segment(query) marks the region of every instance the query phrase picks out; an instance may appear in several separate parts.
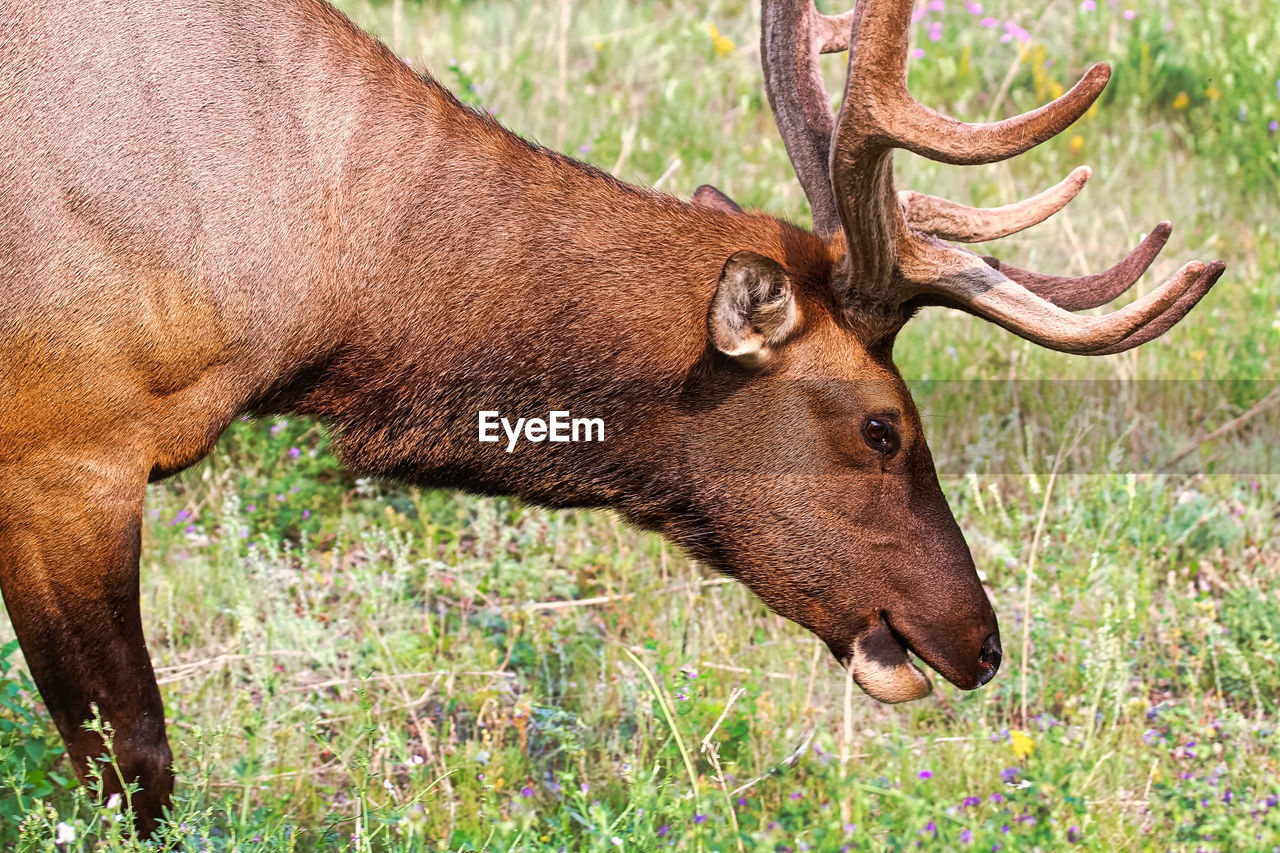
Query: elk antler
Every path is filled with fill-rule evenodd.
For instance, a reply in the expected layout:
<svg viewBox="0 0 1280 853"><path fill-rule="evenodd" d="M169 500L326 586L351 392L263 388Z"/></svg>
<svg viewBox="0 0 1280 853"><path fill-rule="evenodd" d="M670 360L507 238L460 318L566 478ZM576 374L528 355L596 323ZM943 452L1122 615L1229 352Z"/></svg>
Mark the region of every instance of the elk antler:
<svg viewBox="0 0 1280 853"><path fill-rule="evenodd" d="M860 0L854 10L838 16L820 15L809 0L762 0L762 56L768 96L787 150L813 211L815 232L829 236L843 229L847 255L838 291L851 307L898 308L906 304L941 304L971 312L1034 342L1059 351L1086 354L1118 353L1160 335L1184 316L1220 277L1224 265L1190 262L1156 290L1123 309L1101 317L1077 316L1069 312L1105 304L1129 288L1152 262L1168 238L1169 224L1161 223L1128 258L1105 273L1075 278L1047 276L1025 271L944 243L943 239L978 242L1005 236L1043 221L1073 199L1090 176L1087 168L1076 169L1060 184L1022 202L995 209L977 209L919 193L895 191L891 152L900 147L940 162L958 165L988 164L1016 156L1060 133L1090 109L1112 73L1106 63L1095 64L1069 92L1037 110L993 123L967 124L936 113L913 99L906 89L906 75L912 0ZM821 52L850 51L844 94L838 117L832 111L817 61Z"/></svg>

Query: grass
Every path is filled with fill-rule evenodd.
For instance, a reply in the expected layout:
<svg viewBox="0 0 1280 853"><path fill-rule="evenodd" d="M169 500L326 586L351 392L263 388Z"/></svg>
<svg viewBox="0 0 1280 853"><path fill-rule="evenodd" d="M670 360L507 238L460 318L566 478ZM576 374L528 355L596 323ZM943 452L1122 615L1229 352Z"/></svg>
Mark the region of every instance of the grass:
<svg viewBox="0 0 1280 853"><path fill-rule="evenodd" d="M921 100L970 120L1028 108L1052 95L1093 59L1110 58L1117 73L1103 105L1066 134L1013 163L959 170L900 156L900 184L979 204L1000 204L1050 184L1081 161L1096 167L1093 183L1065 214L996 248L1023 266L1081 272L1107 267L1163 217L1178 227L1155 272L1166 276L1189 256L1227 260L1228 276L1188 319L1163 340L1123 356L1091 360L1046 353L971 317L933 310L912 323L897 345L897 359L922 401L947 492L1005 626L1007 663L991 686L966 694L941 684L931 699L885 708L854 692L811 635L772 615L743 588L712 578L653 536L634 533L608 513L565 512L355 480L337 469L312 423L237 423L209 461L150 491L143 561L143 614L167 706L180 779L173 820L158 845L177 850L782 850L907 849L1264 850L1280 844L1280 747L1275 730L1280 683L1280 498L1274 409L1197 448L1197 436L1245 412L1280 381L1280 253L1276 241L1280 98L1280 6L1272 0L1132 4L1047 4L1029 11L1006 0L987 0L980 15L950 0L917 25L911 87ZM437 4L346 2L355 19L517 131L640 182L683 194L708 181L749 205L804 221L808 212L770 119L759 78L754 6L720 0L699 4L448 0ZM94 805L79 788L12 644L0 656L0 844L19 850L126 849L120 804ZM1154 470L1189 444L1196 449L1166 474Z"/></svg>

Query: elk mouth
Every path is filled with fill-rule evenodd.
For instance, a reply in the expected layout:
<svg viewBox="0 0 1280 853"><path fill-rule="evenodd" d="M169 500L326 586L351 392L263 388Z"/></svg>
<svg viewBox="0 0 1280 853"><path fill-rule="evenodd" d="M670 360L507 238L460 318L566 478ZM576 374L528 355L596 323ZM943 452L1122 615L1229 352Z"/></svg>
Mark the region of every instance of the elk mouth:
<svg viewBox="0 0 1280 853"><path fill-rule="evenodd" d="M879 620L856 638L846 663L859 687L873 698L881 702L891 704L921 699L932 693L932 684L927 676L911 659L909 643L890 625L886 614L881 613Z"/></svg>

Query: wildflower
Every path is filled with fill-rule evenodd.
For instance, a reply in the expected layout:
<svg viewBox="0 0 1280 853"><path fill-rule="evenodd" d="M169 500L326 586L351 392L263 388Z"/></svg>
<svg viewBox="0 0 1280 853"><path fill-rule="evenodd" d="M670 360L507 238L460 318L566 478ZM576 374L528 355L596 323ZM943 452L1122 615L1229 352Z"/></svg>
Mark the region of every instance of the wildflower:
<svg viewBox="0 0 1280 853"><path fill-rule="evenodd" d="M1003 795L999 793L992 793L989 797L989 799L992 803L999 804L1003 803L1004 799Z"/></svg>
<svg viewBox="0 0 1280 853"><path fill-rule="evenodd" d="M747 805L747 799L744 797L739 797L737 800L737 805L740 807Z"/></svg>
<svg viewBox="0 0 1280 853"><path fill-rule="evenodd" d="M1161 733L1154 729L1149 729L1143 736L1144 741L1150 746L1156 745L1161 740Z"/></svg>
<svg viewBox="0 0 1280 853"><path fill-rule="evenodd" d="M413 754L406 763L411 766L420 766L425 763L424 757L418 754Z"/></svg>
<svg viewBox="0 0 1280 853"><path fill-rule="evenodd" d="M980 805L982 801L980 797L971 796L965 798L962 804L962 808L968 808Z"/></svg>
<svg viewBox="0 0 1280 853"><path fill-rule="evenodd" d="M55 832L55 844L59 845L75 843L76 838L76 831L74 827L64 822L60 822L56 825Z"/></svg>
<svg viewBox="0 0 1280 853"><path fill-rule="evenodd" d="M579 147L579 153L584 155L589 154L593 147L589 144L584 144Z"/></svg>
<svg viewBox="0 0 1280 853"><path fill-rule="evenodd" d="M1205 93L1206 98L1212 101L1216 101L1220 96L1220 90L1215 86L1211 85L1206 88Z"/></svg>
<svg viewBox="0 0 1280 853"><path fill-rule="evenodd" d="M1027 759L1034 753L1034 743L1031 737L1019 730L1015 730L1010 733L1010 744L1015 756L1020 759Z"/></svg>
<svg viewBox="0 0 1280 853"><path fill-rule="evenodd" d="M247 513L252 513L256 511L256 505L251 503L245 507Z"/></svg>
<svg viewBox="0 0 1280 853"><path fill-rule="evenodd" d="M910 53L910 58L917 60L923 59L925 56L925 51L921 48L916 47L912 49Z"/></svg>
<svg viewBox="0 0 1280 853"><path fill-rule="evenodd" d="M714 24L710 24L708 28L709 34L711 38L713 50L717 56L726 56L734 50L735 46L734 42L730 39L722 34Z"/></svg>
<svg viewBox="0 0 1280 853"><path fill-rule="evenodd" d="M964 844L970 844L973 840L973 833L967 828L960 833L959 839Z"/></svg>
<svg viewBox="0 0 1280 853"><path fill-rule="evenodd" d="M535 789L530 785L526 785L521 788L520 792L523 797L528 798L532 797L535 793Z"/></svg>
<svg viewBox="0 0 1280 853"><path fill-rule="evenodd" d="M707 815L703 814L695 814L693 817L694 824L704 824L707 820Z"/></svg>
<svg viewBox="0 0 1280 853"><path fill-rule="evenodd" d="M1071 843L1078 843L1082 839L1082 835L1078 826L1074 825L1068 829L1068 841Z"/></svg>
<svg viewBox="0 0 1280 853"><path fill-rule="evenodd" d="M983 7L980 3L970 2L967 6L968 13L975 16L981 15L983 11Z"/></svg>
<svg viewBox="0 0 1280 853"><path fill-rule="evenodd" d="M283 420L273 425L270 429L270 435L275 436L287 428L289 424L287 420Z"/></svg>
<svg viewBox="0 0 1280 853"><path fill-rule="evenodd" d="M1081 4L1081 10L1087 12L1091 12L1096 10L1096 4L1095 0L1084 0Z"/></svg>
<svg viewBox="0 0 1280 853"><path fill-rule="evenodd" d="M918 773L918 777L923 780L929 779L933 777L933 774L931 770L923 770Z"/></svg>
<svg viewBox="0 0 1280 853"><path fill-rule="evenodd" d="M182 509L174 516L173 525L175 526L185 521L191 517L191 512L186 509Z"/></svg>
<svg viewBox="0 0 1280 853"><path fill-rule="evenodd" d="M1181 91L1174 99L1172 105L1175 110L1184 110L1189 106L1190 102L1189 96L1185 91Z"/></svg>
<svg viewBox="0 0 1280 853"><path fill-rule="evenodd" d="M616 847L623 847L623 841L620 837L616 836L612 836L610 840L612 845Z"/></svg>
<svg viewBox="0 0 1280 853"><path fill-rule="evenodd" d="M671 828L670 825L662 825L657 828L656 834L658 838L662 838L666 836L669 832Z"/></svg>
<svg viewBox="0 0 1280 853"><path fill-rule="evenodd" d="M288 456L292 459L296 460L301 457L301 453L300 449L296 447L292 447L288 452Z"/></svg>
<svg viewBox="0 0 1280 853"><path fill-rule="evenodd" d="M1018 780L1020 773L1019 767L1009 767L1001 771L1000 777L1007 784L1013 784Z"/></svg>
<svg viewBox="0 0 1280 853"><path fill-rule="evenodd" d="M1275 120L1271 120L1268 125L1268 133L1273 134L1280 130L1280 121Z"/></svg>
<svg viewBox="0 0 1280 853"><path fill-rule="evenodd" d="M930 23L928 29L928 35L931 42L937 42L941 40L943 23L935 21Z"/></svg>
<svg viewBox="0 0 1280 853"><path fill-rule="evenodd" d="M302 519L308 519L311 515L311 510L307 509L304 509L301 515Z"/></svg>
<svg viewBox="0 0 1280 853"><path fill-rule="evenodd" d="M993 17L989 17L982 18L981 25L985 28L995 28L999 22Z"/></svg>
<svg viewBox="0 0 1280 853"><path fill-rule="evenodd" d="M926 824L924 831L925 832L931 833L936 836L937 834L937 825L935 821L931 820Z"/></svg>
<svg viewBox="0 0 1280 853"><path fill-rule="evenodd" d="M1137 16L1136 10L1130 9L1126 9L1123 13L1124 19L1130 21L1134 20Z"/></svg>
<svg viewBox="0 0 1280 853"><path fill-rule="evenodd" d="M945 0L930 0L928 7L929 10L935 12L941 12L945 11L946 5Z"/></svg>

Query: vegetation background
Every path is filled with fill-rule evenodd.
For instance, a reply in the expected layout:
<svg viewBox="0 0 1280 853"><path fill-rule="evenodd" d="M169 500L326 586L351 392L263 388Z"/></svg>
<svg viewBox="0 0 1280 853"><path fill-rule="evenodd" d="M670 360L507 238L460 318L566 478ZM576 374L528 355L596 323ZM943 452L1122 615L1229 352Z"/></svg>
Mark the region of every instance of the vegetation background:
<svg viewBox="0 0 1280 853"><path fill-rule="evenodd" d="M744 589L711 577L656 538L631 531L606 512L563 512L351 479L336 466L316 424L237 423L209 461L151 490L143 560L143 608L181 775L174 817L157 847L186 850L1062 850L1273 850L1279 843L1280 566L1275 391L1280 384L1280 201L1280 5L1274 0L1019 3L930 0L913 31L912 90L922 101L966 120L1003 116L1047 101L1095 59L1110 59L1116 74L1100 105L1066 134L1012 163L960 170L899 156L900 184L982 205L1002 204L1049 185L1082 161L1095 166L1094 181L1066 213L997 247L1022 266L1079 273L1108 267L1166 216L1178 227L1154 273L1164 277L1189 257L1226 259L1228 275L1188 319L1162 340L1122 356L1091 360L1048 353L956 312L927 311L899 339L897 360L921 393L947 492L1001 616L1008 655L995 682L970 694L939 684L931 699L885 708L854 692L813 636L771 614ZM410 61L518 132L640 183L683 195L709 181L745 203L805 222L808 213L766 106L758 65L758 8L747 1L583 0L349 1L339 5ZM125 802L95 806L77 786L12 642L0 655L0 842L8 850L101 850L140 846L123 835ZM830 57L830 85L838 93L841 58Z"/></svg>

